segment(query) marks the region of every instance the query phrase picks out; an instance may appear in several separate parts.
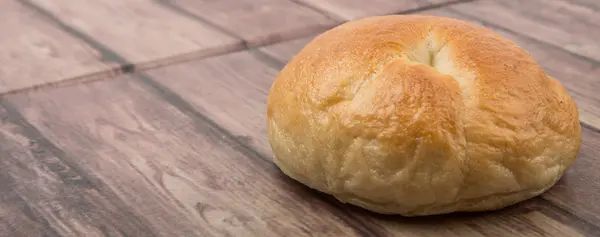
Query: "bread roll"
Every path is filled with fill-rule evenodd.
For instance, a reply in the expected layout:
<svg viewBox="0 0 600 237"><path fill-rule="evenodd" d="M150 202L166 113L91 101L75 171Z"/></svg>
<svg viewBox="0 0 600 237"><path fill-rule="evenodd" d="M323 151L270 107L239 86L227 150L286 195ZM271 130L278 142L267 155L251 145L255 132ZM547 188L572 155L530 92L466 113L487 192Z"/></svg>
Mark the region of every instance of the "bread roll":
<svg viewBox="0 0 600 237"><path fill-rule="evenodd" d="M580 147L581 135L577 105L560 83L548 75L527 52L512 42L481 26L450 18L420 15L392 15L365 18L340 25L322 34L309 43L283 68L270 89L267 104L267 118L268 136L276 165L288 176L312 188L332 195L342 202L353 204L378 213L416 216L499 209L536 196L553 186L575 159Z"/></svg>

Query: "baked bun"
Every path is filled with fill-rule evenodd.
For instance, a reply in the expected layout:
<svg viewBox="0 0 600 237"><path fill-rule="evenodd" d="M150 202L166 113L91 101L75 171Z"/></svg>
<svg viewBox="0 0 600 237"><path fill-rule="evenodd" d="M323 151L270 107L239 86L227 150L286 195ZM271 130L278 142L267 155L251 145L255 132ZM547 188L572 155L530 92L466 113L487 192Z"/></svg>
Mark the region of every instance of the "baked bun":
<svg viewBox="0 0 600 237"><path fill-rule="evenodd" d="M581 135L577 106L562 85L547 74L528 53L514 43L481 26L450 18L420 15L393 15L372 17L346 23L325 32L304 47L282 70L273 83L267 102L267 116L268 136L277 166L288 176L314 189L333 195L340 201L356 205L378 213L412 216L500 209L540 194L554 185L575 159L580 147Z"/></svg>

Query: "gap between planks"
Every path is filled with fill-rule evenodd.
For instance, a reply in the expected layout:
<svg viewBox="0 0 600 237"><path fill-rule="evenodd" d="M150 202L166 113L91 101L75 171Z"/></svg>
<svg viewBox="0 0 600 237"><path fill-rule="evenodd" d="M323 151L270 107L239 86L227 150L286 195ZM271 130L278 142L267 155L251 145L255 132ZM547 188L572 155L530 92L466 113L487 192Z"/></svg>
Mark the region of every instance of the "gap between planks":
<svg viewBox="0 0 600 237"><path fill-rule="evenodd" d="M212 23L201 16L184 10L181 10L179 6L168 1L158 1L163 5L191 19L202 23L213 28L218 31L234 37L240 41L226 46L204 50L195 51L140 63L133 63L119 55L115 52L93 38L63 22L52 13L33 3L26 0L19 0L23 5L46 17L52 21L53 25L70 35L84 42L93 48L101 52L103 57L120 64L120 66L105 70L85 74L57 81L33 85L0 93L0 97L19 93L23 93L41 90L48 88L66 87L81 84L104 80L114 79L119 76L183 63L208 58L234 53L246 50L250 50L307 37L326 30L322 28L316 28L313 30L302 31L294 35L273 37L259 43L250 44L240 36ZM393 13L394 14L408 14L435 9L442 8L456 4L471 2L478 0L457 0L438 4L432 4L427 6ZM306 7L338 22L337 24L328 27L331 28L347 22L331 13L327 12L300 0L288 0L300 6Z"/></svg>

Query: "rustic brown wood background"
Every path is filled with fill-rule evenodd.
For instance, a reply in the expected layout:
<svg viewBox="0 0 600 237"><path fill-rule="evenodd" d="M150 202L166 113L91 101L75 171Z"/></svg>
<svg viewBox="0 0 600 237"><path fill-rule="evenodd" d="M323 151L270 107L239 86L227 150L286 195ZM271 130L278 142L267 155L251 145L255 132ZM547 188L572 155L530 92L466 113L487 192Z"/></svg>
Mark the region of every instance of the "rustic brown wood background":
<svg viewBox="0 0 600 237"><path fill-rule="evenodd" d="M592 0L308 0L0 0L0 229L0 237L95 236L184 237L237 236L523 236L600 236L600 47L600 1ZM265 100L272 80L287 61L317 34L346 21L372 15L416 13L448 16L471 21L492 28L530 51L549 72L566 86L579 105L583 130L583 142L578 160L555 187L539 197L497 212L446 215L420 218L406 218L376 215L335 201L328 196L314 192L285 177L272 163L265 133Z"/></svg>

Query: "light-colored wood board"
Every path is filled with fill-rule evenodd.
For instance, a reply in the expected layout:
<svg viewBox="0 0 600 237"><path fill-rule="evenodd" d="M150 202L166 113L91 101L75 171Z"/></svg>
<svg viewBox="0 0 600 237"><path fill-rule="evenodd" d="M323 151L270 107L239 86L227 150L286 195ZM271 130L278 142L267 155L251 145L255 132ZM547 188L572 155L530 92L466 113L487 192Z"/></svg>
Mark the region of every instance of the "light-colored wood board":
<svg viewBox="0 0 600 237"><path fill-rule="evenodd" d="M84 173L80 173L77 169L62 160L62 154L54 149L33 127L29 125L9 107L3 103L0 107L0 153L2 157L0 161L0 236L13 237L60 236L153 236L151 226L145 225L135 216L127 213L128 208L116 200L112 200L96 186L91 177Z"/></svg>
<svg viewBox="0 0 600 237"><path fill-rule="evenodd" d="M148 71L147 73L178 95L207 117L236 136L242 141L248 142L248 146L259 151L263 158L270 162L271 155L265 129L266 120L265 115L265 103L269 86L278 71L259 61L249 51L232 54ZM455 215L451 215L438 218L409 218L385 217L374 215L346 205L354 215L354 219L376 226L382 236L453 236L457 235L476 236L494 235L507 236L512 236L526 228L524 236L538 236L539 232L549 235L553 231L563 229L563 234L580 231L577 227L568 227L559 223L552 218L531 213L531 210L516 207L486 215L479 215L463 217ZM241 69L235 71L229 70L228 65ZM171 81L170 78L179 78Z"/></svg>
<svg viewBox="0 0 600 237"><path fill-rule="evenodd" d="M586 7L596 10L600 11L600 1L594 0L562 0L565 1L573 3Z"/></svg>
<svg viewBox="0 0 600 237"><path fill-rule="evenodd" d="M51 14L61 22L69 26L95 41L101 47L105 47L117 53L122 57L132 63L142 66L155 60L162 60L175 57L179 55L192 53L201 54L205 51L227 51L243 47L240 40L226 34L213 27L191 19L165 8L153 1L147 0L84 0L72 1L50 0L19 0L23 1L29 1L38 7Z"/></svg>
<svg viewBox="0 0 600 237"><path fill-rule="evenodd" d="M103 63L100 54L81 41L60 30L48 23L48 19L42 16L13 0L0 1L1 14L0 12L0 46L0 94L20 89L35 87L43 84L54 83L64 79L95 73L109 69L114 65Z"/></svg>
<svg viewBox="0 0 600 237"><path fill-rule="evenodd" d="M259 61L248 51L235 53L182 64L174 65L147 71L147 73L171 90L183 97L183 99L194 105L196 109L235 135L241 138L260 153L265 156L270 155L270 149L266 137L266 121L264 115L266 111L266 96L273 80L279 70ZM171 78L178 78L172 81Z"/></svg>
<svg viewBox="0 0 600 237"><path fill-rule="evenodd" d="M593 9L573 2L562 0L541 0L519 1L510 0L508 1L501 1L500 3L514 11L517 11L527 16L551 25L556 25L569 30L576 30L579 32L585 32L586 28L600 27L600 17L599 12ZM578 23L575 27L579 29L572 29L573 24L574 21ZM541 7L537 6L544 5Z"/></svg>
<svg viewBox="0 0 600 237"><path fill-rule="evenodd" d="M259 158L248 156L221 133L200 120L188 116L179 110L148 91L148 87L137 84L137 80L124 77L117 80L103 81L33 93L13 95L8 99L24 117L40 130L41 134L69 155L66 159L88 175L95 177L102 186L114 192L115 197L131 209L131 213L141 216L152 228L154 236L203 236L312 236L358 236L357 232L326 206L320 195L283 177L276 167ZM146 234L134 234L128 236L150 236Z"/></svg>
<svg viewBox="0 0 600 237"><path fill-rule="evenodd" d="M519 207L512 207L495 212L459 215L445 215L441 216L409 219L387 218L376 218L375 222L382 226L387 232L386 236L409 236L413 237L430 236L467 236L471 237L488 236L520 236L535 237L550 236L554 237L571 236L583 237L590 234L585 232L577 230L573 227L564 224L540 212Z"/></svg>
<svg viewBox="0 0 600 237"><path fill-rule="evenodd" d="M208 21L227 31L244 39L250 45L259 45L306 36L338 24L338 22L324 15L309 8L294 3L290 1L274 0L231 0L209 1L183 0L164 0L160 3L165 7L188 17L200 21Z"/></svg>
<svg viewBox="0 0 600 237"><path fill-rule="evenodd" d="M283 42L276 44L266 46L259 48L260 51L266 54L271 57L276 59L282 63L286 63L311 41L317 36L315 35L310 36L288 41Z"/></svg>
<svg viewBox="0 0 600 237"><path fill-rule="evenodd" d="M384 15L407 11L416 10L420 8L425 8L434 5L446 3L455 2L455 0L374 0L367 2L359 0L331 0L327 1L317 0L295 0L304 2L309 5L333 15L340 19L347 21L354 20L366 17L378 15Z"/></svg>
<svg viewBox="0 0 600 237"><path fill-rule="evenodd" d="M0 168L0 236L56 236L56 234L49 226L45 225L39 219L32 211L24 200L18 195L14 189L15 183L9 176L5 174L5 170L10 168L12 168L1 163Z"/></svg>
<svg viewBox="0 0 600 237"><path fill-rule="evenodd" d="M569 51L595 60L600 62L600 28L597 24L600 20L600 14L588 11L583 8L559 6L567 2L556 1L536 0L528 1L524 4L533 4L528 7L524 7L522 1L516 0L497 1L491 0L482 0L463 4L452 5L451 8L462 13L511 30L518 33L565 49ZM580 19L588 19L585 21Z"/></svg>

